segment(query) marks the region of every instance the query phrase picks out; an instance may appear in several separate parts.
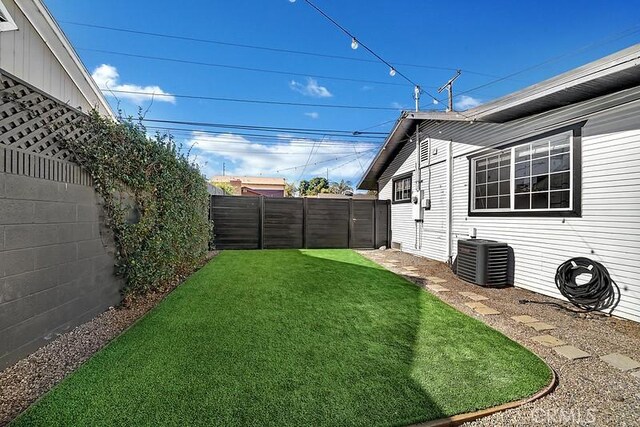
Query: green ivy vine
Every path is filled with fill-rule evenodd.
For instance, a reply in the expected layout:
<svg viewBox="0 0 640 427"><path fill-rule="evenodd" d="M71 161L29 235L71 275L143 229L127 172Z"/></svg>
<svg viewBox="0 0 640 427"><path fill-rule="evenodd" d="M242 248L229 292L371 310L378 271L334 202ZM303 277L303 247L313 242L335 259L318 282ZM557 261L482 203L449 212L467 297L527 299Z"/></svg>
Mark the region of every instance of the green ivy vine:
<svg viewBox="0 0 640 427"><path fill-rule="evenodd" d="M62 142L75 158L92 176L95 189L102 198L107 224L112 231L116 246L116 273L125 279L125 293L140 294L163 287L173 282L178 277L187 275L200 264L206 255L211 230L208 218L208 196L205 179L198 170L178 148L170 136L158 134L153 138L148 136L144 127L130 119L118 122L92 111L83 126L89 137L69 139Z"/></svg>

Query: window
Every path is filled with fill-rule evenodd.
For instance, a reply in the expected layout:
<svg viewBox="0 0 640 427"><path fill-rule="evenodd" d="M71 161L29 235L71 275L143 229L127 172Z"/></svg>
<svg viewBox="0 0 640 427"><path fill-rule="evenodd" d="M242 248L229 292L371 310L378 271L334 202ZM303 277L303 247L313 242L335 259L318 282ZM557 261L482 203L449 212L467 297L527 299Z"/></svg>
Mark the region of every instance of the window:
<svg viewBox="0 0 640 427"><path fill-rule="evenodd" d="M393 202L398 203L411 202L412 184L412 176L409 174L401 177L395 178L393 182Z"/></svg>
<svg viewBox="0 0 640 427"><path fill-rule="evenodd" d="M471 182L470 213L511 213L561 212L573 211L574 205L573 162L574 153L573 144L574 140L573 131L567 131L522 143L494 152L471 159Z"/></svg>
<svg viewBox="0 0 640 427"><path fill-rule="evenodd" d="M0 1L0 32L5 31L17 30L17 26L16 26L7 9L1 0Z"/></svg>

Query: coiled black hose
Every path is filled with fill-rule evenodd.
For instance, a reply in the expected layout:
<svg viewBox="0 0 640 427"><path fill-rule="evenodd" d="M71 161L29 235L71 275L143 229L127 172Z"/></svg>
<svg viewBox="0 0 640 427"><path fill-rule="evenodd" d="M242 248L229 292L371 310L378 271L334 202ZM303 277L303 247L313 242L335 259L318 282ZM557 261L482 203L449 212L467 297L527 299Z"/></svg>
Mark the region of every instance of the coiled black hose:
<svg viewBox="0 0 640 427"><path fill-rule="evenodd" d="M556 272L555 279L556 285L561 293L565 297L574 305L588 312L611 308L611 313L619 301L619 289L617 285L610 275L608 271L602 264L587 258L580 257L570 259L559 266ZM576 278L582 274L586 274L591 276L588 282L581 284L576 283Z"/></svg>

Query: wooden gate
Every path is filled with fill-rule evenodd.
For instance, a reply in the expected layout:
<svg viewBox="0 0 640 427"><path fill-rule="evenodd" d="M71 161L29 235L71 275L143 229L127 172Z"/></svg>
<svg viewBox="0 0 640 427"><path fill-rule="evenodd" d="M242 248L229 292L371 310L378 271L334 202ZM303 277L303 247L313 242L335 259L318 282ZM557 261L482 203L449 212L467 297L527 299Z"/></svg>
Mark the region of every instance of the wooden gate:
<svg viewBox="0 0 640 427"><path fill-rule="evenodd" d="M210 215L214 229L212 248L218 249L335 248L376 248L389 245L390 221L389 222L390 201L380 200L246 197L236 196L211 196Z"/></svg>

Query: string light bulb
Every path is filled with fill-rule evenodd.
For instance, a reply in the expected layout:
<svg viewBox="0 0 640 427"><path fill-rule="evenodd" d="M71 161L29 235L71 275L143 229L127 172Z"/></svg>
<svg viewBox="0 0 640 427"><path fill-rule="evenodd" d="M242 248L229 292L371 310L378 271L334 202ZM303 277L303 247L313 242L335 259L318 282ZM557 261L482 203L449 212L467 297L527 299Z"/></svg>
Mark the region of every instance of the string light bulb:
<svg viewBox="0 0 640 427"><path fill-rule="evenodd" d="M356 38L354 37L352 38L351 47L354 51L355 50L358 48L359 44Z"/></svg>
<svg viewBox="0 0 640 427"><path fill-rule="evenodd" d="M389 73L390 76L392 77L396 75L396 71L395 68L391 67Z"/></svg>

